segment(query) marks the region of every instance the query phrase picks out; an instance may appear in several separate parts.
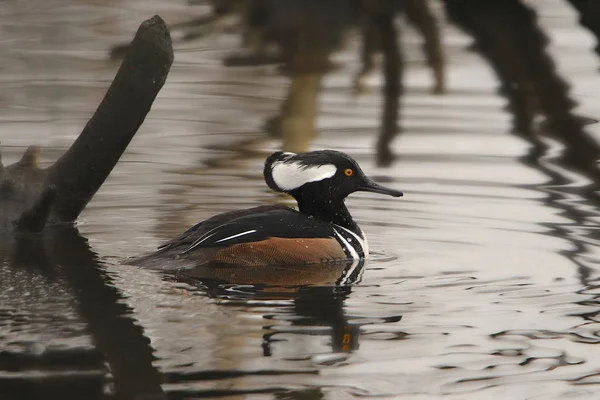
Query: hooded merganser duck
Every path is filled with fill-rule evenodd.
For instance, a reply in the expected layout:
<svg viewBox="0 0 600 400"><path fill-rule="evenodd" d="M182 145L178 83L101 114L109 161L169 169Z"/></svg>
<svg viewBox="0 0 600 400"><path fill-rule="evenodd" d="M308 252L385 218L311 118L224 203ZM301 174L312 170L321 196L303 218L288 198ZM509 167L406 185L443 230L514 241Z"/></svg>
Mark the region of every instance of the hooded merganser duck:
<svg viewBox="0 0 600 400"><path fill-rule="evenodd" d="M268 186L275 191L289 194L297 200L299 211L280 205L269 205L219 214L195 225L178 237L160 246L157 252L132 260L131 264L144 265L158 265L162 269L184 269L214 266L235 268L242 267L257 267L358 262L369 255L367 240L363 232L353 219L344 203L346 197L355 191L365 191L400 197L402 192L379 185L365 175L355 160L345 153L329 150L302 153L276 152L267 158L264 167L264 178Z"/></svg>

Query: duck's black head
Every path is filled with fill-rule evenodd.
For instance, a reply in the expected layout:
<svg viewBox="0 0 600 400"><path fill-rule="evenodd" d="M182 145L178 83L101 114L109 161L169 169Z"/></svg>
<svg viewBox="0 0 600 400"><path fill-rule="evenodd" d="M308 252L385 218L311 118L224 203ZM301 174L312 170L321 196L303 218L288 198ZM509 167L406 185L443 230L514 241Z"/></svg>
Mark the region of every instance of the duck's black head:
<svg viewBox="0 0 600 400"><path fill-rule="evenodd" d="M389 195L396 197L403 196L402 192L379 185L365 175L355 160L346 154L341 152L330 150L323 150L304 153L296 153L276 152L269 156L265 162L264 177L267 184L273 190L290 194L299 202L308 200L309 198L335 203L342 201L350 194L357 191L365 191Z"/></svg>

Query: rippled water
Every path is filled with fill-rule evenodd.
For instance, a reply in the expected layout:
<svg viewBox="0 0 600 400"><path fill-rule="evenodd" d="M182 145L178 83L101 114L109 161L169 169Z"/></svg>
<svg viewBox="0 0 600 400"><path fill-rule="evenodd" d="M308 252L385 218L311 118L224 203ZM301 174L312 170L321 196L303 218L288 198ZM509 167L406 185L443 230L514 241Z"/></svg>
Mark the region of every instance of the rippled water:
<svg viewBox="0 0 600 400"><path fill-rule="evenodd" d="M154 107L117 167L81 217L78 231L89 243L72 231L60 239L45 239L54 264L35 252L39 243L2 243L3 252L20 261L0 263L0 386L11 400L16 392L36 394L32 380L65 383L93 398L93 393L155 393L163 390L174 398L221 396L262 399L340 399L376 396L381 398L534 399L596 398L600 392L599 247L597 237L598 205L589 199L591 181L560 166L561 144L545 138L550 150L536 162L530 143L508 133L511 125L491 70L478 56L465 50L471 40L447 25L445 41L449 57L449 94L430 96L429 71L424 68L418 37L411 32L405 38L409 63L402 115L404 132L393 144L399 159L390 169L375 168L373 146L378 129L381 100L378 90L356 97L351 93L351 77L358 68L355 48L339 54L345 66L327 77L318 124L321 134L313 147L339 149L354 155L369 175L406 193L402 200L357 193L346 202L368 236L374 256L363 271L361 282L349 288L309 287L294 290L180 281L118 262L125 257L149 251L192 224L218 212L281 200L268 190L261 177L263 157L278 144L264 139L259 126L278 109L287 81L272 68L221 68L221 59L239 46L234 34L175 43L176 61ZM36 1L0 3L0 125L4 164L16 161L27 145L42 144L46 164L56 159L77 136L103 95L119 64L107 58L110 46L130 39L140 21L158 12L170 23L181 22L206 10L179 2L146 1ZM542 25L553 38L551 49L580 104L576 113L598 118L600 82L592 37L576 24L574 12L560 1L543 0ZM587 130L600 138L598 124Z"/></svg>

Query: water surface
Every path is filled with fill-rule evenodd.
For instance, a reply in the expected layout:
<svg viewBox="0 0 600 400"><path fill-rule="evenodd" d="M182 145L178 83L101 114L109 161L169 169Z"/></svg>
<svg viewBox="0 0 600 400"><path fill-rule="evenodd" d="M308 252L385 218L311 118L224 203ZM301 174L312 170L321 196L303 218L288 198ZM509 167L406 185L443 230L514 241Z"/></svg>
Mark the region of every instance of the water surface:
<svg viewBox="0 0 600 400"><path fill-rule="evenodd" d="M360 282L350 287L266 288L180 280L120 263L123 258L151 250L196 222L224 211L284 200L269 191L261 177L263 159L279 143L265 139L259 127L278 110L287 82L273 67L228 69L221 66L221 58L238 48L239 38L233 34L175 43L176 62L149 115L117 167L80 218L77 231L40 243L5 243L0 268L0 386L12 390L35 376L58 382L71 376L89 391L153 393L162 390L174 398L219 396L255 399L439 398L539 399L596 398L600 390L600 343L597 221L597 204L589 199L591 180L564 168L558 160L563 148L557 141L543 139L550 149L538 160L530 143L510 133L510 121L490 67L465 47L471 42L453 27L445 25L450 93L442 97L429 94L431 83L419 47L420 39L411 30L405 38L408 66L402 112L403 133L393 144L399 160L390 168L376 168L373 155L380 114L379 76L372 77L373 91L356 97L349 84L358 67L355 47L338 54L345 66L327 77L318 124L321 133L313 147L343 150L355 157L368 175L406 192L402 200L358 193L346 200L349 208L368 236L374 256L364 268ZM107 58L110 46L130 39L140 21L158 12L172 25L207 10L180 2L141 1L58 1L1 2L0 125L4 164L16 161L28 144L38 144L44 147L44 163L51 163L73 142L101 99L119 64ZM600 83L591 35L577 25L576 15L563 1L544 0L541 24L554 39L550 49L573 88L578 114L598 118ZM598 124L587 129L593 135L600 134Z"/></svg>

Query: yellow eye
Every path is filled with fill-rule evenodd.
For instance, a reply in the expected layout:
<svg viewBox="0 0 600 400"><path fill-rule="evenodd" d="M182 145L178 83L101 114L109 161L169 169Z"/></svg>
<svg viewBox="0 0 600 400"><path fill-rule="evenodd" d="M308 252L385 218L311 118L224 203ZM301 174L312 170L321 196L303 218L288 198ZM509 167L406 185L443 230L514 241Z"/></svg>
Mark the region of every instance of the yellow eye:
<svg viewBox="0 0 600 400"><path fill-rule="evenodd" d="M344 170L344 172L346 176L350 177L351 176L355 173L354 172L352 169L348 168Z"/></svg>

